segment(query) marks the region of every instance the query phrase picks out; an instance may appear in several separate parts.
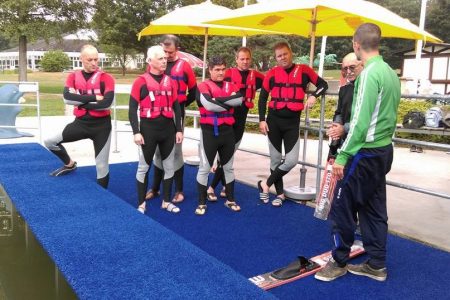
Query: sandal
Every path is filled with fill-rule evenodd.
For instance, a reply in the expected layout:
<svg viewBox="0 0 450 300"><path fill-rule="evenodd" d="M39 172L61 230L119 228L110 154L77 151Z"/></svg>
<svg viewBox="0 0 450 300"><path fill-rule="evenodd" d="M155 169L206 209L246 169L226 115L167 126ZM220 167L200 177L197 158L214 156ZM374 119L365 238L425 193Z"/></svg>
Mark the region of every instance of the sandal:
<svg viewBox="0 0 450 300"><path fill-rule="evenodd" d="M155 189L151 189L147 191L145 198L145 200L148 200L156 197L159 196L160 192L158 191L153 190Z"/></svg>
<svg viewBox="0 0 450 300"><path fill-rule="evenodd" d="M276 207L280 207L282 206L284 201L285 201L285 199L281 197L277 197L271 202L272 204L272 206Z"/></svg>
<svg viewBox="0 0 450 300"><path fill-rule="evenodd" d="M220 193L220 197L225 198L227 197L226 193L225 188L223 188Z"/></svg>
<svg viewBox="0 0 450 300"><path fill-rule="evenodd" d="M172 200L173 203L180 203L184 201L184 196L183 192L176 192L173 199ZM183 196L182 197L180 200L179 196Z"/></svg>
<svg viewBox="0 0 450 300"><path fill-rule="evenodd" d="M164 207L164 204L162 204L161 209L165 210L172 213L178 213L180 212L180 208L173 204L169 202L168 203L166 207Z"/></svg>
<svg viewBox="0 0 450 300"><path fill-rule="evenodd" d="M146 210L146 203L145 201L140 205L139 205L137 209L140 213L145 214Z"/></svg>
<svg viewBox="0 0 450 300"><path fill-rule="evenodd" d="M235 201L226 201L224 204L226 207L235 212L237 212L241 211L241 209L239 205L237 205Z"/></svg>
<svg viewBox="0 0 450 300"><path fill-rule="evenodd" d="M267 204L269 201L269 193L263 192L263 189L261 185L262 180L259 180L257 184L259 192L259 199L265 204Z"/></svg>
<svg viewBox="0 0 450 300"><path fill-rule="evenodd" d="M207 200L211 202L217 202L218 200L217 196L213 193L215 192L208 192L207 195Z"/></svg>
<svg viewBox="0 0 450 300"><path fill-rule="evenodd" d="M208 206L204 205L198 205L198 206L195 210L195 214L198 215L204 215L206 212L206 207Z"/></svg>

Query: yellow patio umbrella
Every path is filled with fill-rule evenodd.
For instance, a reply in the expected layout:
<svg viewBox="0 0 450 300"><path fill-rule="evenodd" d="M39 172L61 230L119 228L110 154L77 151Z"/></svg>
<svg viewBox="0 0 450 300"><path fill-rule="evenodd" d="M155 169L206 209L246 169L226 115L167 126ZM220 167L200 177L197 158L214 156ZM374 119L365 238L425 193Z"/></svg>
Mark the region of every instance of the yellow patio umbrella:
<svg viewBox="0 0 450 300"><path fill-rule="evenodd" d="M209 24L214 24L275 31L293 34L311 38L310 61L311 67L314 58L315 36L353 36L357 27L363 23L369 22L377 24L381 29L383 37L390 37L437 42L441 40L422 30L408 20L376 4L367 1L359 0L346 1L340 0L266 0L260 3L246 6L235 10L215 20L208 21ZM305 178L306 170L302 164L300 180L300 186L285 189L285 194L290 198L301 200L311 199L316 191L305 187ZM303 153L303 161L305 161L306 152L307 130L305 130ZM320 173L317 171L316 190L319 191ZM321 165L321 150L319 146L318 165ZM322 133L319 134L320 146L322 141ZM323 114L321 114L321 127L323 124ZM324 103L322 98L322 111ZM324 42L322 47L324 51Z"/></svg>
<svg viewBox="0 0 450 300"><path fill-rule="evenodd" d="M253 29L219 25L206 24L205 22L212 19L217 19L232 12L232 9L213 4L209 0L202 3L178 8L159 18L153 21L146 27L139 32L138 39L142 36L149 35L174 34L201 35L205 36L203 61L206 61L208 35L232 36L249 36L263 34L283 34L279 31L275 32L262 29ZM203 70L203 80L205 77L205 64Z"/></svg>
<svg viewBox="0 0 450 300"><path fill-rule="evenodd" d="M387 37L429 41L430 42L442 42L439 38L422 30L408 20L383 7L368 1L358 0L347 1L339 0L268 0L264 2L247 6L235 10L215 20L208 21L209 24L213 24L244 27L245 28L262 29L293 34L311 38L311 47L310 58L312 62L314 52L315 36L352 36L356 28L363 23L370 22L378 25L381 29L383 37Z"/></svg>

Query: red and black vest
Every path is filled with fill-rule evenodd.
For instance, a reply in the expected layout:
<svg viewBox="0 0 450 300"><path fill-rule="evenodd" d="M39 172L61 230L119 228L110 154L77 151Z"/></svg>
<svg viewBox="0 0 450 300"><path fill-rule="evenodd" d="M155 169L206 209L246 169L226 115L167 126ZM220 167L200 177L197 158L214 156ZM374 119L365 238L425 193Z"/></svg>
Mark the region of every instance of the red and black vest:
<svg viewBox="0 0 450 300"><path fill-rule="evenodd" d="M273 75L275 82L272 88L270 93L271 97L269 104L269 108L280 110L286 107L292 111L299 111L303 110L304 106L303 101L304 101L305 93L302 86L302 65L296 65L288 75L284 68L278 66L273 69Z"/></svg>
<svg viewBox="0 0 450 300"><path fill-rule="evenodd" d="M178 97L178 101L180 104L185 102L187 99L186 93L187 89L187 85L186 83L188 80L184 71L184 63L188 63L182 59L178 59L175 63L170 72L170 77L177 82L178 86L178 92L177 90Z"/></svg>
<svg viewBox="0 0 450 300"><path fill-rule="evenodd" d="M95 71L87 81L84 77L81 70L74 72L75 78L74 86L79 95L101 95L101 89L100 87L101 77L104 72L100 71ZM100 110L96 110L81 108L78 106L74 106L73 114L77 117L81 117L85 115L89 112L89 115L96 117L104 117L110 115L110 109Z"/></svg>
<svg viewBox="0 0 450 300"><path fill-rule="evenodd" d="M172 82L169 76L164 74L159 84L149 73L145 73L139 76L144 78L146 82L146 86L148 91L148 96L141 100L139 105L140 115L141 118L147 118L151 119L159 117L161 115L167 118L173 118L174 114L172 107L174 102L176 98L172 91Z"/></svg>
<svg viewBox="0 0 450 300"><path fill-rule="evenodd" d="M213 112L209 111L203 107L199 107L200 117L200 123L205 124L214 125L215 128L223 124L229 125L233 125L235 121L233 115L234 108L231 108L230 110L222 112ZM229 97L234 92L232 83L224 81L222 88L218 87L212 80L207 80L203 82L206 86L210 93L211 97L215 98L218 97Z"/></svg>
<svg viewBox="0 0 450 300"><path fill-rule="evenodd" d="M255 98L256 92L256 78L255 73L253 70L249 70L249 72L245 83L242 83L242 77L240 71L236 68L231 68L228 70L232 73L230 77L232 82L238 86L240 90L245 88L244 97L244 102L246 106L246 107L250 109L254 107L253 99Z"/></svg>

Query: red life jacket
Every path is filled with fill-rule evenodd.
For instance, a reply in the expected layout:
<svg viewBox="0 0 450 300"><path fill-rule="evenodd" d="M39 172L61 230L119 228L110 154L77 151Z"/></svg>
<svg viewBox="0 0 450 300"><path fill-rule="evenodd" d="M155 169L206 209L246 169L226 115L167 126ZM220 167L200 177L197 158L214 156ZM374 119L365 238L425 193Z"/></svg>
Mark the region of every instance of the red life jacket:
<svg viewBox="0 0 450 300"><path fill-rule="evenodd" d="M158 83L149 73L145 73L139 76L144 78L146 82L146 86L149 93L147 97L140 101L139 109L141 118L149 118L151 119L159 117L161 115L167 118L173 118L174 115L172 107L175 100L175 95L172 94L172 82L169 76L164 74L160 83Z"/></svg>
<svg viewBox="0 0 450 300"><path fill-rule="evenodd" d="M203 107L199 107L200 117L200 123L205 124L214 125L216 131L217 127L223 124L229 125L233 125L235 121L233 115L234 108L231 108L230 110L222 112L213 112L209 111ZM207 80L203 82L207 87L210 92L211 97L215 98L216 97L226 97L230 96L234 91L230 82L223 82L223 87L221 88L214 83L212 80Z"/></svg>
<svg viewBox="0 0 450 300"><path fill-rule="evenodd" d="M86 81L83 75L81 70L74 72L75 78L74 87L80 95L86 95L86 94L90 95L94 94L95 95L101 95L101 91L100 87L101 77L104 72L96 70L93 75ZM104 117L110 115L110 109L102 110L96 110L81 108L78 106L74 106L73 112L76 117L80 117L84 116L88 111L91 116L96 117Z"/></svg>
<svg viewBox="0 0 450 300"><path fill-rule="evenodd" d="M255 74L253 70L249 70L248 76L247 76L245 84L243 83L242 82L242 77L240 71L236 68L230 68L231 76L231 81L238 86L240 90L245 88L244 98L244 102L246 106L246 107L250 109L254 107L253 99L255 98L256 90L256 78Z"/></svg>
<svg viewBox="0 0 450 300"><path fill-rule="evenodd" d="M302 86L302 66L297 64L292 71L288 75L283 68L278 66L274 68L274 79L275 81L274 86L271 90L271 100L269 103L269 107L276 110L282 109L286 107L292 111L299 111L303 110L304 106L303 102L304 100L305 93Z"/></svg>
<svg viewBox="0 0 450 300"><path fill-rule="evenodd" d="M186 77L184 70L184 64L188 62L182 59L178 59L175 63L171 70L170 75L171 78L177 82L178 86L178 92L177 90L178 97L178 101L180 104L185 102L187 99L186 93L187 89L187 84L185 83L189 80Z"/></svg>

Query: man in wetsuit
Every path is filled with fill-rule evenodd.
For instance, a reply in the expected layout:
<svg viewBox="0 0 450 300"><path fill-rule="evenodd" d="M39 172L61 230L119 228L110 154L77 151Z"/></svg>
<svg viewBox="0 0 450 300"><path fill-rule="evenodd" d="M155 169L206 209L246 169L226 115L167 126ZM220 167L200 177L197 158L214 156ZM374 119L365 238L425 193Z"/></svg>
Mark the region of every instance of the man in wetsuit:
<svg viewBox="0 0 450 300"><path fill-rule="evenodd" d="M162 46L167 55L167 67L164 74L168 75L178 83L178 101L180 105L182 121L182 129L184 129L185 108L191 104L195 99L197 85L196 84L196 76L190 64L184 60L179 58L177 54L180 47L180 43L178 37L171 35L165 35L162 39ZM174 160L175 158L174 169L175 195L171 202L175 203L179 203L184 200L183 187L184 163L182 149L182 143L180 143L175 146ZM163 178L163 172L161 164L161 157L159 149L158 147L153 161L154 165L154 175L152 187L146 194L146 199L151 199L156 196L159 192L160 185Z"/></svg>
<svg viewBox="0 0 450 300"><path fill-rule="evenodd" d="M114 88L115 84L112 76L98 69L98 51L93 45L84 45L80 51L80 59L82 63L83 69L69 74L66 81L63 94L65 104L74 105L74 114L76 117L74 121L66 126L62 131L58 132L52 137L45 140L45 144L47 148L61 159L64 165L51 173L50 176L60 176L65 175L73 171L77 168L77 163L71 159L66 150L62 144L85 139L91 139L94 145L97 177L97 183L106 189L109 181L109 165L108 161L111 138L111 126L110 107L114 98Z"/></svg>
<svg viewBox="0 0 450 300"><path fill-rule="evenodd" d="M164 73L167 65L167 56L161 46L154 46L149 48L147 58L149 65L149 71L138 77L133 83L129 103L129 118L134 136L134 142L141 147L137 172L138 209L141 213L145 213L146 209L145 197L148 183L148 174L157 146L160 150L164 174L163 185L163 199L161 208L173 213L178 213L181 209L170 202L174 170L174 153L175 143L181 143L183 138L181 123L181 113L179 104L177 100L177 83ZM140 123L138 118L139 111Z"/></svg>
<svg viewBox="0 0 450 300"><path fill-rule="evenodd" d="M246 47L240 47L236 53L236 67L227 69L225 75L225 80L233 83L239 87L240 93L244 96L244 100L241 106L235 107L233 115L235 120L233 127L235 139L235 151L238 149L245 130L246 119L249 109L254 107L253 101L256 95L256 91L261 88L264 78L263 74L250 68L252 64L252 54L250 49ZM212 202L217 201L217 197L214 192L215 189L220 181L222 181L223 188L219 195L222 197L226 197L225 188L225 184L223 180L223 170L219 160L217 166L211 185L208 189L207 194L207 199Z"/></svg>
<svg viewBox="0 0 450 300"><path fill-rule="evenodd" d="M229 82L224 81L226 66L224 59L220 57L214 57L209 60L208 67L211 78L199 84L197 96L197 102L200 113L201 136L200 145L200 164L197 176L198 189L199 195L199 204L195 211L196 215L204 215L206 211L206 204L208 177L211 167L217 154L223 167L226 198L225 206L236 213L241 210L240 206L236 203L234 195L234 172L233 167L234 143L229 142L235 140L233 128L234 121L233 112L233 108L242 104L243 98L239 91L239 87Z"/></svg>
<svg viewBox="0 0 450 300"><path fill-rule="evenodd" d="M260 121L259 125L260 131L268 137L270 156L270 170L271 174L267 180L262 180L257 183L260 194L259 195L260 200L264 203L269 203L269 187L274 184L277 196L272 202L273 206L281 207L285 199L284 195L282 178L297 164L299 155L299 131L300 115L304 107L305 92L309 83L315 85L316 89L307 99L306 105L310 108L315 103L316 98L324 94L328 87L327 83L320 77L311 68L306 65L298 64L294 64L291 50L289 45L284 42L279 42L274 47L275 58L278 64L267 73L260 93L259 104L259 117ZM272 97L269 103L269 110L266 121L266 108L269 95ZM285 159L282 161L282 144L284 144L285 154Z"/></svg>

